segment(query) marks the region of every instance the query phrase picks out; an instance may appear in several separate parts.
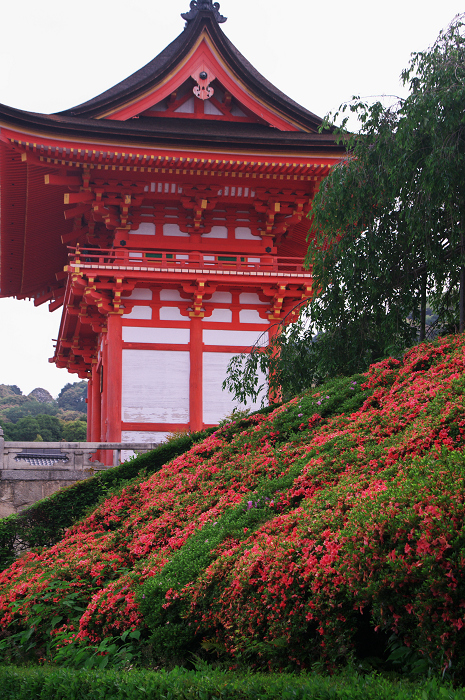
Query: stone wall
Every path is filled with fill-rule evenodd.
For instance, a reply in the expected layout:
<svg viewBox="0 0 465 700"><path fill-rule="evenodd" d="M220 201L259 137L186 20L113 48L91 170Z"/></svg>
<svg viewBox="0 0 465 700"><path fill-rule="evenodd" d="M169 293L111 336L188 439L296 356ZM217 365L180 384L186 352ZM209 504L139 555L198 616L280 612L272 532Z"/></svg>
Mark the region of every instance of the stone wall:
<svg viewBox="0 0 465 700"><path fill-rule="evenodd" d="M157 447L157 443L70 443L4 442L3 432L0 427L0 518L13 514L61 489L93 475L96 471L110 468L95 459L95 453L99 450L113 450L113 466L120 463L122 450L145 452Z"/></svg>

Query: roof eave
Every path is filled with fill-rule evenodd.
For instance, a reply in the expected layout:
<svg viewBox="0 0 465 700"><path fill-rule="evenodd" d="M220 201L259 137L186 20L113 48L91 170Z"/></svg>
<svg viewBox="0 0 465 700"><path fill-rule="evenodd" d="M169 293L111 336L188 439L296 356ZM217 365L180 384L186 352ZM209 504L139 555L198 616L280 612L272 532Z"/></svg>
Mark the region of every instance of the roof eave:
<svg viewBox="0 0 465 700"><path fill-rule="evenodd" d="M158 131L137 128L137 119L126 123L113 120L104 120L86 119L61 115L45 115L18 110L0 104L0 125L32 137L61 138L77 141L84 139L94 142L113 143L121 147L121 142L148 147L170 146L194 149L198 147L204 150L206 147L244 149L254 148L259 151L279 151L284 149L299 153L307 153L322 150L340 153L344 152L344 147L340 145L334 135L327 133L320 134L301 132L283 132L273 129L269 135L223 133L210 133L207 140L204 134L185 133L181 131L162 129Z"/></svg>

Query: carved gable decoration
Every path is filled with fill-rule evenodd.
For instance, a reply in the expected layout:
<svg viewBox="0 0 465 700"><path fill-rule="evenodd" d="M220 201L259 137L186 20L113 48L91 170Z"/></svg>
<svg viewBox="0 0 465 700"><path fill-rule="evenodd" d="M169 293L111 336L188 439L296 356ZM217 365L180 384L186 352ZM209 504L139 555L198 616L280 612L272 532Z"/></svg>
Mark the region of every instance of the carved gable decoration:
<svg viewBox="0 0 465 700"><path fill-rule="evenodd" d="M166 98L153 104L137 116L145 118L181 118L215 120L252 123L266 123L244 105L219 83L213 73L208 73L205 69L195 73ZM208 78L198 78L198 74L206 74Z"/></svg>
<svg viewBox="0 0 465 700"><path fill-rule="evenodd" d="M183 118L255 123L266 125L284 131L300 130L270 104L266 104L257 94L234 73L233 69L215 47L207 31L203 31L199 35L191 52L173 68L169 76L155 85L143 95L128 103L120 105L110 113L102 114L97 117L124 121L134 118Z"/></svg>

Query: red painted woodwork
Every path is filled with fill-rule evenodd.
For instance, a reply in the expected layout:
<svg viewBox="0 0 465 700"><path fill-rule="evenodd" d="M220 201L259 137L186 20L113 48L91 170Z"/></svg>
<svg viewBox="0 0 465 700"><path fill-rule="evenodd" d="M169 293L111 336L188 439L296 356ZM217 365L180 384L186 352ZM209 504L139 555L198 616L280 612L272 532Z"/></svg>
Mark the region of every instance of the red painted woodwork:
<svg viewBox="0 0 465 700"><path fill-rule="evenodd" d="M95 406L92 400L92 392L93 388L94 378L91 373L91 376L88 382L88 398L86 399L87 409L87 424L86 437L87 441L92 441L93 417L94 410Z"/></svg>
<svg viewBox="0 0 465 700"><path fill-rule="evenodd" d="M104 118L124 121L133 118L150 109L151 106L167 98L177 90L191 75L197 71L199 66L203 65L208 73L215 74L218 81L224 89L236 98L238 102L257 118L275 128L285 131L297 131L298 127L290 120L271 110L264 103L257 103L257 97L251 94L248 88L230 75L225 64L217 54L210 38L206 33L198 38L197 47L187 61L182 64L171 78L165 83L137 100L115 110L101 114Z"/></svg>
<svg viewBox="0 0 465 700"><path fill-rule="evenodd" d="M107 321L107 337L106 341L107 353L106 375L107 411L107 426L106 441L113 442L117 442L121 441L121 416L122 408L121 397L122 375L122 316L113 313L108 316Z"/></svg>
<svg viewBox="0 0 465 700"><path fill-rule="evenodd" d="M189 393L190 427L190 431L197 431L203 429L203 397L202 393L203 371L202 340L202 319L197 317L192 317L190 324L190 370Z"/></svg>
<svg viewBox="0 0 465 700"><path fill-rule="evenodd" d="M201 12L169 46L147 66L98 97L58 115L39 115L0 105L0 295L34 298L35 304L49 302L51 310L64 306L53 362L90 381L88 435L92 441L120 441L123 432L155 434L184 429L197 430L212 423L212 403L223 407L220 383L216 396L210 379L221 371L230 355L245 351L293 319L312 294L312 274L303 265L312 199L322 180L345 153L332 134L317 132L322 120L293 102L259 75L222 33L213 12ZM139 406L128 378L136 376L143 394L145 377L151 389L146 396L147 406ZM152 397L159 384L165 386L163 395ZM154 375L144 374L144 357Z"/></svg>
<svg viewBox="0 0 465 700"><path fill-rule="evenodd" d="M90 426L91 426L90 435L90 442L98 442L101 438L101 403L100 380L100 373L97 369L95 363L92 367L92 379L89 385L91 400L90 402L92 407ZM88 424L89 422L89 416L88 418Z"/></svg>

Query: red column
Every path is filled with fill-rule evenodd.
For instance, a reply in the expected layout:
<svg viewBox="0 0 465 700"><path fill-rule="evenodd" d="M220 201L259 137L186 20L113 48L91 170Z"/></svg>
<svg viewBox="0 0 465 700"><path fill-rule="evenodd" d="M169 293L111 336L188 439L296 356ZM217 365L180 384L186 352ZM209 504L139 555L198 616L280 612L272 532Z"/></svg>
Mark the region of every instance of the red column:
<svg viewBox="0 0 465 700"><path fill-rule="evenodd" d="M92 407L92 392L94 377L93 372L91 377L88 382L88 387L87 391L88 393L86 401L87 407L87 431L86 440L91 443L92 439L92 412L93 414Z"/></svg>
<svg viewBox="0 0 465 700"><path fill-rule="evenodd" d="M101 411L100 418L101 422L100 435L100 441L104 442L107 441L107 431L108 421L107 416L108 394L107 392L108 378L107 374L108 370L108 364L107 360L108 354L107 333L105 333L102 351L102 360L100 368L101 392Z"/></svg>
<svg viewBox="0 0 465 700"><path fill-rule="evenodd" d="M106 440L109 442L121 442L122 400L122 317L118 314L109 314L107 325L108 330L107 335L107 352L106 383L105 387L107 404L107 433Z"/></svg>
<svg viewBox="0 0 465 700"><path fill-rule="evenodd" d="M203 393L202 389L203 373L203 354L202 331L202 319L198 317L192 317L190 327L190 371L189 394L189 423L191 431L197 431L203 429Z"/></svg>
<svg viewBox="0 0 465 700"><path fill-rule="evenodd" d="M100 381L100 373L97 369L96 365L92 365L92 380L90 388L91 421L90 432L90 441L95 442L99 442L101 438L101 404Z"/></svg>

